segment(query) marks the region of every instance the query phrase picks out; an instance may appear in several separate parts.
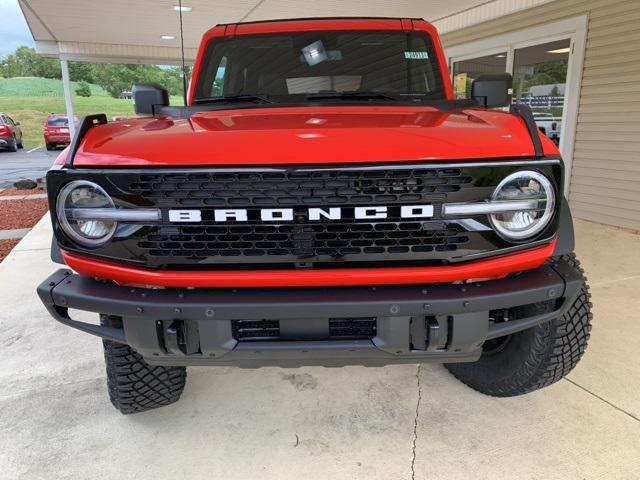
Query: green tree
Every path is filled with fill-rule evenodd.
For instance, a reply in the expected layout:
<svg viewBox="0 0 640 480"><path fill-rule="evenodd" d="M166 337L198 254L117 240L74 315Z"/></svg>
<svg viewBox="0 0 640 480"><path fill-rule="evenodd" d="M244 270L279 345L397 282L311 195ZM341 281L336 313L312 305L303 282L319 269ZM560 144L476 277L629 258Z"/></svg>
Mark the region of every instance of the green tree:
<svg viewBox="0 0 640 480"><path fill-rule="evenodd" d="M70 77L72 81L96 84L102 87L114 97L118 97L120 93L131 88L134 83L157 83L165 87L171 95L181 95L183 90L182 68L178 66L162 67L156 65L118 64L77 62L69 62ZM61 78L60 64L57 60L45 58L38 55L33 48L21 46L13 53L0 60L0 76L6 78L24 76L51 78ZM190 73L190 67L185 67L185 75L188 79Z"/></svg>
<svg viewBox="0 0 640 480"><path fill-rule="evenodd" d="M92 93L91 92L90 86L87 82L83 81L79 83L79 84L75 91L76 95L83 97L90 97Z"/></svg>
<svg viewBox="0 0 640 480"><path fill-rule="evenodd" d="M555 84L562 84L566 82L568 64L568 60L563 59L541 63L534 65L534 70L532 75L524 80L523 91L527 91L531 86Z"/></svg>
<svg viewBox="0 0 640 480"><path fill-rule="evenodd" d="M110 93L113 97L117 97L123 91L128 90L136 83L158 83L167 89L171 95L180 95L182 92L182 82L180 68L176 67L163 68L153 65L146 65L98 64L93 64L91 71L92 73L91 82L101 86Z"/></svg>
<svg viewBox="0 0 640 480"><path fill-rule="evenodd" d="M39 56L34 49L26 46L21 46L12 54L7 55L4 59L0 60L0 75L6 78L17 77L28 77L61 78L61 72L59 62Z"/></svg>

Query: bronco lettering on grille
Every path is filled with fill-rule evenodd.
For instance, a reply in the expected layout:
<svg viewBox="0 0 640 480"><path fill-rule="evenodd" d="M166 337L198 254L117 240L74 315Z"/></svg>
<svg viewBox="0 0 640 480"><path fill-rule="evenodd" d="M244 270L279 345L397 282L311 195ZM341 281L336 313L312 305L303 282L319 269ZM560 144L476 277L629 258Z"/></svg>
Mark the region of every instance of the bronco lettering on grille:
<svg viewBox="0 0 640 480"><path fill-rule="evenodd" d="M434 209L433 205L406 205L404 206L373 206L344 208L340 207L322 208L307 208L299 211L293 208L238 209L215 209L211 211L191 209L187 210L169 210L169 222L197 223L209 220L217 223L226 222L247 222L251 221L274 222L291 222L300 217L310 221L339 220L346 218L357 220L366 220L385 219L391 216L406 219L433 218Z"/></svg>

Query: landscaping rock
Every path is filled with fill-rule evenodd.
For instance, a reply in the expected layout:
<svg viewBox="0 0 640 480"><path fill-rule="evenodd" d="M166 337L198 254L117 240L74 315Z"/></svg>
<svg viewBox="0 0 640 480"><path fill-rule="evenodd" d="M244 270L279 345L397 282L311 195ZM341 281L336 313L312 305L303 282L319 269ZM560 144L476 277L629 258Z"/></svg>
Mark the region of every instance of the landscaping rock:
<svg viewBox="0 0 640 480"><path fill-rule="evenodd" d="M29 190L34 189L38 187L38 185L35 181L26 179L22 180L20 180L14 183L14 187L20 190Z"/></svg>

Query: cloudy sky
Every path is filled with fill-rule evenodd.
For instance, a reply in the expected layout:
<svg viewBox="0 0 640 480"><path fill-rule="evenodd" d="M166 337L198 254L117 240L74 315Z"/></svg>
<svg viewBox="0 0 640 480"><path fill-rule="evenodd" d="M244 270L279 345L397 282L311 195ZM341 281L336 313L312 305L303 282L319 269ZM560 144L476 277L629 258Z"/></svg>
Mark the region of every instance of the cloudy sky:
<svg viewBox="0 0 640 480"><path fill-rule="evenodd" d="M3 57L12 52L20 45L26 45L33 46L33 40L18 4L17 0L0 0L0 12L2 12L2 19L0 22L0 57Z"/></svg>

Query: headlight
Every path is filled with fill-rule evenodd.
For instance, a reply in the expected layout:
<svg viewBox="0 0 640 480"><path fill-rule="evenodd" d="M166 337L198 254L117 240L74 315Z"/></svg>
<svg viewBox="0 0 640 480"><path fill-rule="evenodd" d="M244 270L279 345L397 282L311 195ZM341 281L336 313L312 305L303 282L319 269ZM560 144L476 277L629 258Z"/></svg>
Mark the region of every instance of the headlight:
<svg viewBox="0 0 640 480"><path fill-rule="evenodd" d="M519 241L532 237L542 231L549 223L553 215L555 204L555 193L551 182L543 175L538 172L525 170L513 173L505 178L498 186L492 196L492 201L536 201L536 208L502 213L495 213L488 216L495 231L504 238L511 241Z"/></svg>
<svg viewBox="0 0 640 480"><path fill-rule="evenodd" d="M79 244L86 246L93 247L104 244L112 237L116 230L117 222L109 219L91 218L91 209L111 209L115 208L113 200L100 186L92 182L80 180L70 182L62 188L57 197L56 210L58 222L65 233L73 240Z"/></svg>

